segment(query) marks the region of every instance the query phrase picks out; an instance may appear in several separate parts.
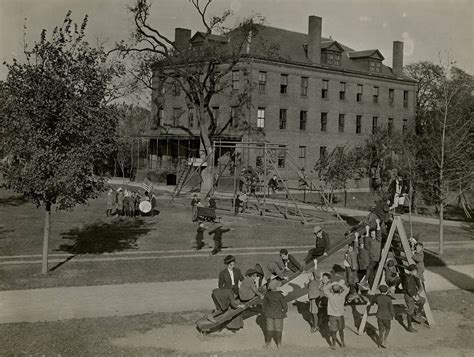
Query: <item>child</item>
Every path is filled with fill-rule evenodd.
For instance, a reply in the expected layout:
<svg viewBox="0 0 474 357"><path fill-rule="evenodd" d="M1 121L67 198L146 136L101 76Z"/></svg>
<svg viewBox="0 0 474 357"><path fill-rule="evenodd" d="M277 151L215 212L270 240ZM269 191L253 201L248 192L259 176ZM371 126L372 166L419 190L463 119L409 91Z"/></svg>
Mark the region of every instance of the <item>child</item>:
<svg viewBox="0 0 474 357"><path fill-rule="evenodd" d="M375 278L376 270L379 261L381 256L381 243L382 237L381 230L380 221L379 219L375 220L377 225L376 230L370 230L370 237L368 241L367 240L369 259L369 264L366 271L367 278L369 286L367 287L372 288L373 282Z"/></svg>
<svg viewBox="0 0 474 357"><path fill-rule="evenodd" d="M385 270L385 281L389 288L392 288L392 290L396 290L394 289L399 285L400 281L400 277L398 272L396 266L395 262L393 258L388 258L386 262L386 264L384 268Z"/></svg>
<svg viewBox="0 0 474 357"><path fill-rule="evenodd" d="M357 293L356 286L358 279L357 273L359 268L358 263L357 249L354 243L350 243L348 246L348 249L345 254L345 259L344 264L346 272L346 281L350 288L350 294L348 297L348 302L350 302L357 297Z"/></svg>
<svg viewBox="0 0 474 357"><path fill-rule="evenodd" d="M417 268L415 264L412 264L407 267L408 274L405 279L405 285L404 298L406 303L407 323L407 331L412 332L416 332L416 329L413 328L412 323L415 320L417 320L415 316L418 308L418 310L422 309L426 299L419 295L422 290L422 286L418 278Z"/></svg>
<svg viewBox="0 0 474 357"><path fill-rule="evenodd" d="M321 275L321 276L319 288L318 311L318 318L319 326L322 326L322 324L327 322L327 311L328 299L324 292L324 288L330 284L331 278L331 274L327 272L326 272Z"/></svg>
<svg viewBox="0 0 474 357"><path fill-rule="evenodd" d="M204 241L203 243L204 237L204 232L207 228L204 224L203 222L199 222L195 239L195 242L194 247L196 251L198 251L204 247Z"/></svg>
<svg viewBox="0 0 474 357"><path fill-rule="evenodd" d="M283 328L283 319L286 318L286 314L288 310L287 304L281 291L276 290L280 285L280 281L274 279L269 282L268 289L264 297L262 305L262 312L266 319L265 344L267 348L270 344L273 337L278 349L281 345Z"/></svg>
<svg viewBox="0 0 474 357"><path fill-rule="evenodd" d="M199 203L200 205L200 200L197 195L198 194L193 194L193 197L191 202L192 210L192 222L197 221L197 207Z"/></svg>
<svg viewBox="0 0 474 357"><path fill-rule="evenodd" d="M364 239L362 236L359 240L359 235L360 234L356 233L354 242L358 242L358 257L357 257L359 269L358 272L358 279L361 285L363 281L363 280L366 275L366 271L369 264L369 257L368 252L365 246Z"/></svg>
<svg viewBox="0 0 474 357"><path fill-rule="evenodd" d="M423 286L424 286L424 280L425 282L424 275L425 268L424 263L424 256L423 245L420 241L415 244L415 251L413 255L413 259L415 262L417 267L418 277L420 280Z"/></svg>
<svg viewBox="0 0 474 357"><path fill-rule="evenodd" d="M252 300L256 296L263 299L263 294L260 293L257 287L257 282L259 273L254 269L248 269L246 273L245 272L245 277L241 284L239 289L239 293L240 301L245 302Z"/></svg>
<svg viewBox="0 0 474 357"><path fill-rule="evenodd" d="M314 263L314 268L310 275L308 281L304 284L308 289L308 297L310 304L310 311L313 318L311 328L311 332L314 333L319 330L319 325L318 316L319 312L318 303L318 299L320 296L320 291L319 289L320 285L320 281L317 276L317 261L315 258Z"/></svg>
<svg viewBox="0 0 474 357"><path fill-rule="evenodd" d="M211 255L214 255L221 251L222 247L222 234L229 231L233 230L233 228L230 228L224 229L222 225L218 225L215 229L207 233L210 235L214 235L213 239L214 241L214 248L211 253Z"/></svg>
<svg viewBox="0 0 474 357"><path fill-rule="evenodd" d="M345 347L344 336L345 321L344 320L344 308L345 298L349 291L349 288L345 284L343 280L332 283L324 287L324 292L328 299L328 313L329 319L328 323L330 334L330 345L331 349L335 349L337 339L336 334L339 330L339 334L341 341L341 347Z"/></svg>
<svg viewBox="0 0 474 357"><path fill-rule="evenodd" d="M379 339L378 343L379 347L386 348L386 345L391 326L391 320L395 317L395 313L392 301L392 297L388 296L389 288L385 285L380 285L379 288L380 293L371 299L378 305L377 315L376 313L379 332Z"/></svg>

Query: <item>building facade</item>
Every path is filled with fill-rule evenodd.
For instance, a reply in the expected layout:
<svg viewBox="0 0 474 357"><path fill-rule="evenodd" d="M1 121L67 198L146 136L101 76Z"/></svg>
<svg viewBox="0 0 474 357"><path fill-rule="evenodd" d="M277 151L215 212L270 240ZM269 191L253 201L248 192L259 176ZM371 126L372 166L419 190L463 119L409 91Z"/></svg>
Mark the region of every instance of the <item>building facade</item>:
<svg viewBox="0 0 474 357"><path fill-rule="evenodd" d="M310 15L307 34L265 26L247 43L246 54L229 75L230 91L215 95L211 103L213 113L222 121L232 120L230 127L217 139L228 140L253 140L237 130L239 122L249 123L264 133L264 140L274 144L286 145L291 155L297 159L301 167L311 174L311 169L319 158L339 146L362 144L377 128L388 127L394 131L406 132L414 126L416 82L403 74L403 43L398 41L393 42L393 59L392 68L383 64L384 57L378 49L357 51L332 39L321 37L322 18ZM196 156L199 145L198 126L193 111L187 104L183 93L161 92L157 85L153 97L161 96L161 105L154 107L161 129L155 134L156 144L151 144L151 153L156 148L156 160L162 162L163 157L173 160L174 155ZM190 30L176 29L176 42L193 45ZM245 108L236 108L234 98L243 91L248 91L249 100ZM248 158L250 164L257 159L258 153ZM178 150L169 151L169 146L176 146L179 139ZM272 47L272 56L268 55L268 47ZM165 143L167 139L168 149L164 149ZM178 127L187 127L186 132Z"/></svg>

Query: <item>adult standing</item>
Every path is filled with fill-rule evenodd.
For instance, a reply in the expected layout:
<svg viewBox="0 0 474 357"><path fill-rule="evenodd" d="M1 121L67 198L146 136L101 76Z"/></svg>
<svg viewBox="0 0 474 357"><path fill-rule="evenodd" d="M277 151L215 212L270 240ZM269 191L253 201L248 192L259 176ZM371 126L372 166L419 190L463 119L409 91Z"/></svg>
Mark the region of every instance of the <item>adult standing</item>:
<svg viewBox="0 0 474 357"><path fill-rule="evenodd" d="M231 289L238 297L239 289L239 283L244 280L241 270L235 267L235 257L231 255L225 256L224 263L227 267L219 273L218 287L222 289Z"/></svg>
<svg viewBox="0 0 474 357"><path fill-rule="evenodd" d="M107 217L112 216L112 212L114 205L116 201L116 195L114 191L110 188L107 194L107 200L106 215Z"/></svg>
<svg viewBox="0 0 474 357"><path fill-rule="evenodd" d="M118 191L117 198L117 211L119 216L123 216L124 200L124 195L122 187L117 190Z"/></svg>
<svg viewBox="0 0 474 357"><path fill-rule="evenodd" d="M330 247L330 241L329 236L320 226L316 226L313 232L315 236L315 248L311 248L308 252L306 258L305 256L304 262L307 264L317 258L321 256L328 256L328 251Z"/></svg>

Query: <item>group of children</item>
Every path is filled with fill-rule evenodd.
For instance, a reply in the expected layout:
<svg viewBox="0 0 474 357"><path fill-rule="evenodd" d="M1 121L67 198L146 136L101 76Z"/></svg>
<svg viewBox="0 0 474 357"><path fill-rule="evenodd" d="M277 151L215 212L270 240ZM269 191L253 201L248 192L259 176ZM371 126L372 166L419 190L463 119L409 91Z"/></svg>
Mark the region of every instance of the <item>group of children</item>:
<svg viewBox="0 0 474 357"><path fill-rule="evenodd" d="M151 205L151 215L154 215L155 209L157 202L156 195L154 194L150 195L146 190L142 197L139 192L131 191L127 189L123 190L120 186L115 192L111 187L107 194L107 201L106 216L109 217L116 215L120 217L124 216L129 217L134 217L142 215L139 206L142 201L148 201Z"/></svg>

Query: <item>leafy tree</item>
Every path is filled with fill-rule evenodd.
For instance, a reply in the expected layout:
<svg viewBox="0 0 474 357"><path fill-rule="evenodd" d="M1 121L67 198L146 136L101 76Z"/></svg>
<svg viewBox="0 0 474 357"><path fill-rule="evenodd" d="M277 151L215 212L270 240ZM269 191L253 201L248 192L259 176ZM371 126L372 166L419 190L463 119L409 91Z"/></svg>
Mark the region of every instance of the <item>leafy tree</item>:
<svg viewBox="0 0 474 357"><path fill-rule="evenodd" d="M423 191L425 199L436 206L439 217L439 252L443 254L444 228L443 224L444 216L444 209L447 205L472 187L474 176L473 170L474 166L474 142L473 138L474 126L473 116L474 108L474 102L472 94L474 90L474 81L472 76L456 67L448 60L447 64L442 67L442 74L439 86L434 93L433 106L426 111L425 115L427 119L423 135L420 139L421 149L421 154L419 158L419 175L423 183Z"/></svg>
<svg viewBox="0 0 474 357"><path fill-rule="evenodd" d="M209 16L208 13L212 0L190 0L206 31L200 33L201 41L199 46L191 48L186 44L182 45L165 36L163 32L150 23L151 5L147 0L136 0L133 6L129 7L134 20L135 29L132 35L133 42L129 43L122 42L116 47L122 55L138 54L142 55L135 77L158 94L153 100L152 114L156 119L158 111L162 104L163 96L159 94L170 90L183 92L188 106L194 111L199 126L200 146L200 155L202 159L207 158L208 167L211 167L212 138L221 134L234 124L231 117L218 119L212 109L211 102L217 95L222 94L228 97L236 108L244 108L250 105L250 91L252 84L246 71L241 71L241 83L246 83L247 89L241 87L239 91L232 90L232 72L247 55L246 49L259 27L255 18L244 19L237 26L230 28L226 26L232 11L226 11L220 16ZM213 174L205 168L202 172L203 185L201 189L206 192L212 188ZM240 122L238 125L242 132L254 132L254 126L247 122ZM173 122L172 127L176 127L191 135L194 134L186 127ZM231 41L218 35L231 35Z"/></svg>
<svg viewBox="0 0 474 357"><path fill-rule="evenodd" d="M344 191L344 205L347 204L347 180L360 176L365 171L363 167L359 166L358 160L356 159L360 152L360 148L355 148L351 149L346 146L341 146L335 148L327 155L319 159L314 166L314 171L318 174L320 181L324 184L323 192L329 192L328 201L332 203L334 191L341 189Z"/></svg>
<svg viewBox="0 0 474 357"><path fill-rule="evenodd" d="M94 170L99 173L113 148L116 123L112 109L107 106L109 85L117 70L106 65L103 49L93 49L85 40L87 15L79 25L73 22L69 11L61 26L55 28L49 37L44 29L39 40L29 51L25 46L26 61L21 63L15 59L8 66L8 75L4 84L5 100L0 126L5 130L7 154L9 158L6 170L6 179L10 187L45 210L42 273L48 273L48 245L51 210L53 206L58 210L68 210L79 204L86 204L89 199L94 198L104 189L105 178L94 174Z"/></svg>

